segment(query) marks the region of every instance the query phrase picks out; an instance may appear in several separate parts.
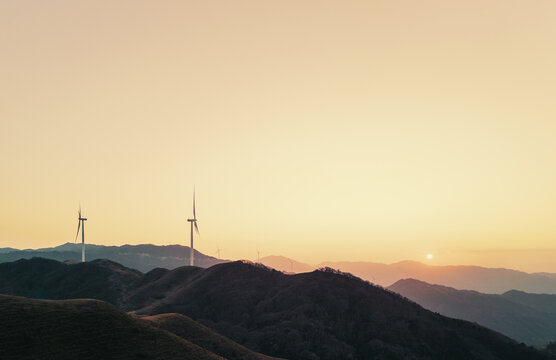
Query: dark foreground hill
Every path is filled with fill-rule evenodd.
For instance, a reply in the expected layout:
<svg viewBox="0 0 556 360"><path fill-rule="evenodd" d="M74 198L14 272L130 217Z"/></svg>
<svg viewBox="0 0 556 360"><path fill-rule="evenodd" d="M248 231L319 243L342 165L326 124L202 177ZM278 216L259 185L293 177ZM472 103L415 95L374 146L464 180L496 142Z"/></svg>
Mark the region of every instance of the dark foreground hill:
<svg viewBox="0 0 556 360"><path fill-rule="evenodd" d="M135 290L135 294L129 298L128 304L139 313L152 314L175 312L188 315L236 341L263 353L294 359L428 359L539 359L544 357L532 349L518 344L506 337L477 325L444 317L426 310L398 295L367 283L355 277L328 270L296 275L289 275L251 264L235 262L192 271L181 269L170 271ZM164 288L163 298L155 299L147 294L159 293Z"/></svg>
<svg viewBox="0 0 556 360"><path fill-rule="evenodd" d="M169 332L155 328L142 321L134 319L111 305L97 300L67 300L63 301L35 300L19 297L0 295L0 358L5 359L55 359L59 360L92 359L167 359L215 360L223 358Z"/></svg>
<svg viewBox="0 0 556 360"><path fill-rule="evenodd" d="M139 318L149 323L154 326L171 332L198 345L230 360L269 360L274 358L253 352L245 347L240 345L204 326L196 322L190 318L181 314L163 314L152 316L144 316Z"/></svg>
<svg viewBox="0 0 556 360"><path fill-rule="evenodd" d="M76 276L71 269L90 264L49 264L45 259L31 259L0 266L0 279L12 266L18 268L22 277L32 279L35 271L48 272L49 265L56 269L62 265L69 269L64 276L56 275L57 283L49 282L41 290L43 295L54 293L61 297L75 295L74 285L79 279L90 298L98 297L93 293L105 289L100 285L104 280L121 308L142 315L177 313L185 315L251 349L268 355L292 359L531 359L547 359L546 355L481 326L464 321L451 319L431 312L393 293L349 275L327 270L295 275L289 275L254 264L238 262L219 264L207 269L184 267L172 270L156 269L142 276L109 261L91 262L91 266L103 267L114 274L98 279L99 287L86 285L97 282L89 280L88 271ZM166 322L157 317L159 325L180 334L180 319L173 318ZM112 279L130 273L136 274L112 283ZM66 289L61 285L67 277L72 285ZM3 287L0 281L0 292L5 292L8 287Z"/></svg>
<svg viewBox="0 0 556 360"><path fill-rule="evenodd" d="M190 248L186 246L176 245L159 246L149 244L143 245L106 246L90 244L86 244L86 251L87 261L98 259L108 259L128 267L139 270L143 272L149 271L155 268L165 268L172 269L189 264ZM31 250L20 250L7 248L0 250L0 263L15 261L21 259L29 259L35 257L40 257L60 261L72 260L81 261L81 244L67 243L56 247ZM195 265L201 267L208 267L226 261L202 254L195 249Z"/></svg>
<svg viewBox="0 0 556 360"><path fill-rule="evenodd" d="M544 345L556 338L556 295L550 295L530 294L512 291L502 295L484 294L474 291L460 290L438 285L433 285L413 279L405 279L397 282L388 288L416 302L429 310L451 317L475 322L502 333L518 341L533 345Z"/></svg>
<svg viewBox="0 0 556 360"><path fill-rule="evenodd" d="M23 259L13 262L0 264L0 293L43 299L59 299L92 298L105 301L118 306L124 305L121 302L131 284L144 276L141 272L104 259L81 263L62 263L54 260L39 258L35 258L28 260Z"/></svg>

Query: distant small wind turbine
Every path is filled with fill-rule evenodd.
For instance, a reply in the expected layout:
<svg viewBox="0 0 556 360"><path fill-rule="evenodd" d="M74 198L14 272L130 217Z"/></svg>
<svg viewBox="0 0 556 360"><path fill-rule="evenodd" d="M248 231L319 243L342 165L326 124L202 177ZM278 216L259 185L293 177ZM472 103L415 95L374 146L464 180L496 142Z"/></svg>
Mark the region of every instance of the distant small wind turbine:
<svg viewBox="0 0 556 360"><path fill-rule="evenodd" d="M81 228L82 242L82 262L85 262L85 251L84 232L84 222L87 221L87 218L82 217L81 209L81 205L79 205L78 218L78 227L75 239L74 241L76 242L80 230Z"/></svg>
<svg viewBox="0 0 556 360"><path fill-rule="evenodd" d="M195 207L195 190L194 188L193 197L193 218L191 219L187 219L187 221L191 223L191 233L190 258L190 266L194 266L194 254L193 229L195 228L196 234L200 235L197 223Z"/></svg>
<svg viewBox="0 0 556 360"><path fill-rule="evenodd" d="M217 258L220 258L220 253L222 249L218 248L217 248L216 252L217 256Z"/></svg>
<svg viewBox="0 0 556 360"><path fill-rule="evenodd" d="M257 248L256 252L257 250L257 262L260 263L260 253L261 253Z"/></svg>
<svg viewBox="0 0 556 360"><path fill-rule="evenodd" d="M289 259L289 260L291 267L291 271L293 274L293 260Z"/></svg>

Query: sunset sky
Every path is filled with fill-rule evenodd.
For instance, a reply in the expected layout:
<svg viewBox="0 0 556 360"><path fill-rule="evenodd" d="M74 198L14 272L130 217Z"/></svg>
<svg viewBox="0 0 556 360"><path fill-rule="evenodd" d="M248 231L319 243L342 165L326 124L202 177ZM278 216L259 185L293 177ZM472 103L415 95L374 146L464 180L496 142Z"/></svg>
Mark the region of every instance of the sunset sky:
<svg viewBox="0 0 556 360"><path fill-rule="evenodd" d="M279 253L310 264L328 260L391 262L410 259L430 264L471 264L556 273L556 1L298 1L82 1L2 0L0 8L0 247L31 248L54 246L74 241L79 201L86 217L86 242L111 245L150 243L188 245L193 185L197 190L197 212L201 233L196 249L214 257L219 246L223 258L242 259Z"/></svg>

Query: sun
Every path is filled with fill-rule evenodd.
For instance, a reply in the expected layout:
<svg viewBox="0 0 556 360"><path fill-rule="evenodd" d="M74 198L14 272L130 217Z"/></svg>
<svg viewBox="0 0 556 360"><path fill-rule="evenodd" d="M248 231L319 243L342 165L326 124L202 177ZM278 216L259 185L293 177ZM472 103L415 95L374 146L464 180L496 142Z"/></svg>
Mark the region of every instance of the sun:
<svg viewBox="0 0 556 360"><path fill-rule="evenodd" d="M432 260L433 258L433 254L429 253L426 255L426 257L428 260Z"/></svg>

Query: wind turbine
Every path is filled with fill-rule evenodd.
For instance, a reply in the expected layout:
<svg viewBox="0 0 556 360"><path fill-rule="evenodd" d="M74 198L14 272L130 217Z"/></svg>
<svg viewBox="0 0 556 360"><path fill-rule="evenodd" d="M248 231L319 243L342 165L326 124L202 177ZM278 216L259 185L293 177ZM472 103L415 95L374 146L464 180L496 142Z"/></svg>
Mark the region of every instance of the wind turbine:
<svg viewBox="0 0 556 360"><path fill-rule="evenodd" d="M191 235L190 256L190 266L194 266L194 249L193 238L194 240L193 233L194 227L196 232L199 236L200 235L197 223L195 207L195 190L194 188L193 199L193 218L191 219L187 219L187 221L191 223Z"/></svg>
<svg viewBox="0 0 556 360"><path fill-rule="evenodd" d="M217 248L216 252L218 260L220 257L220 253L222 249L218 248Z"/></svg>
<svg viewBox="0 0 556 360"><path fill-rule="evenodd" d="M75 239L74 241L76 241L79 234L80 229L81 230L82 240L82 262L85 262L85 251L84 232L84 222L87 221L87 218L82 217L81 209L81 205L79 205L78 218L78 227Z"/></svg>

